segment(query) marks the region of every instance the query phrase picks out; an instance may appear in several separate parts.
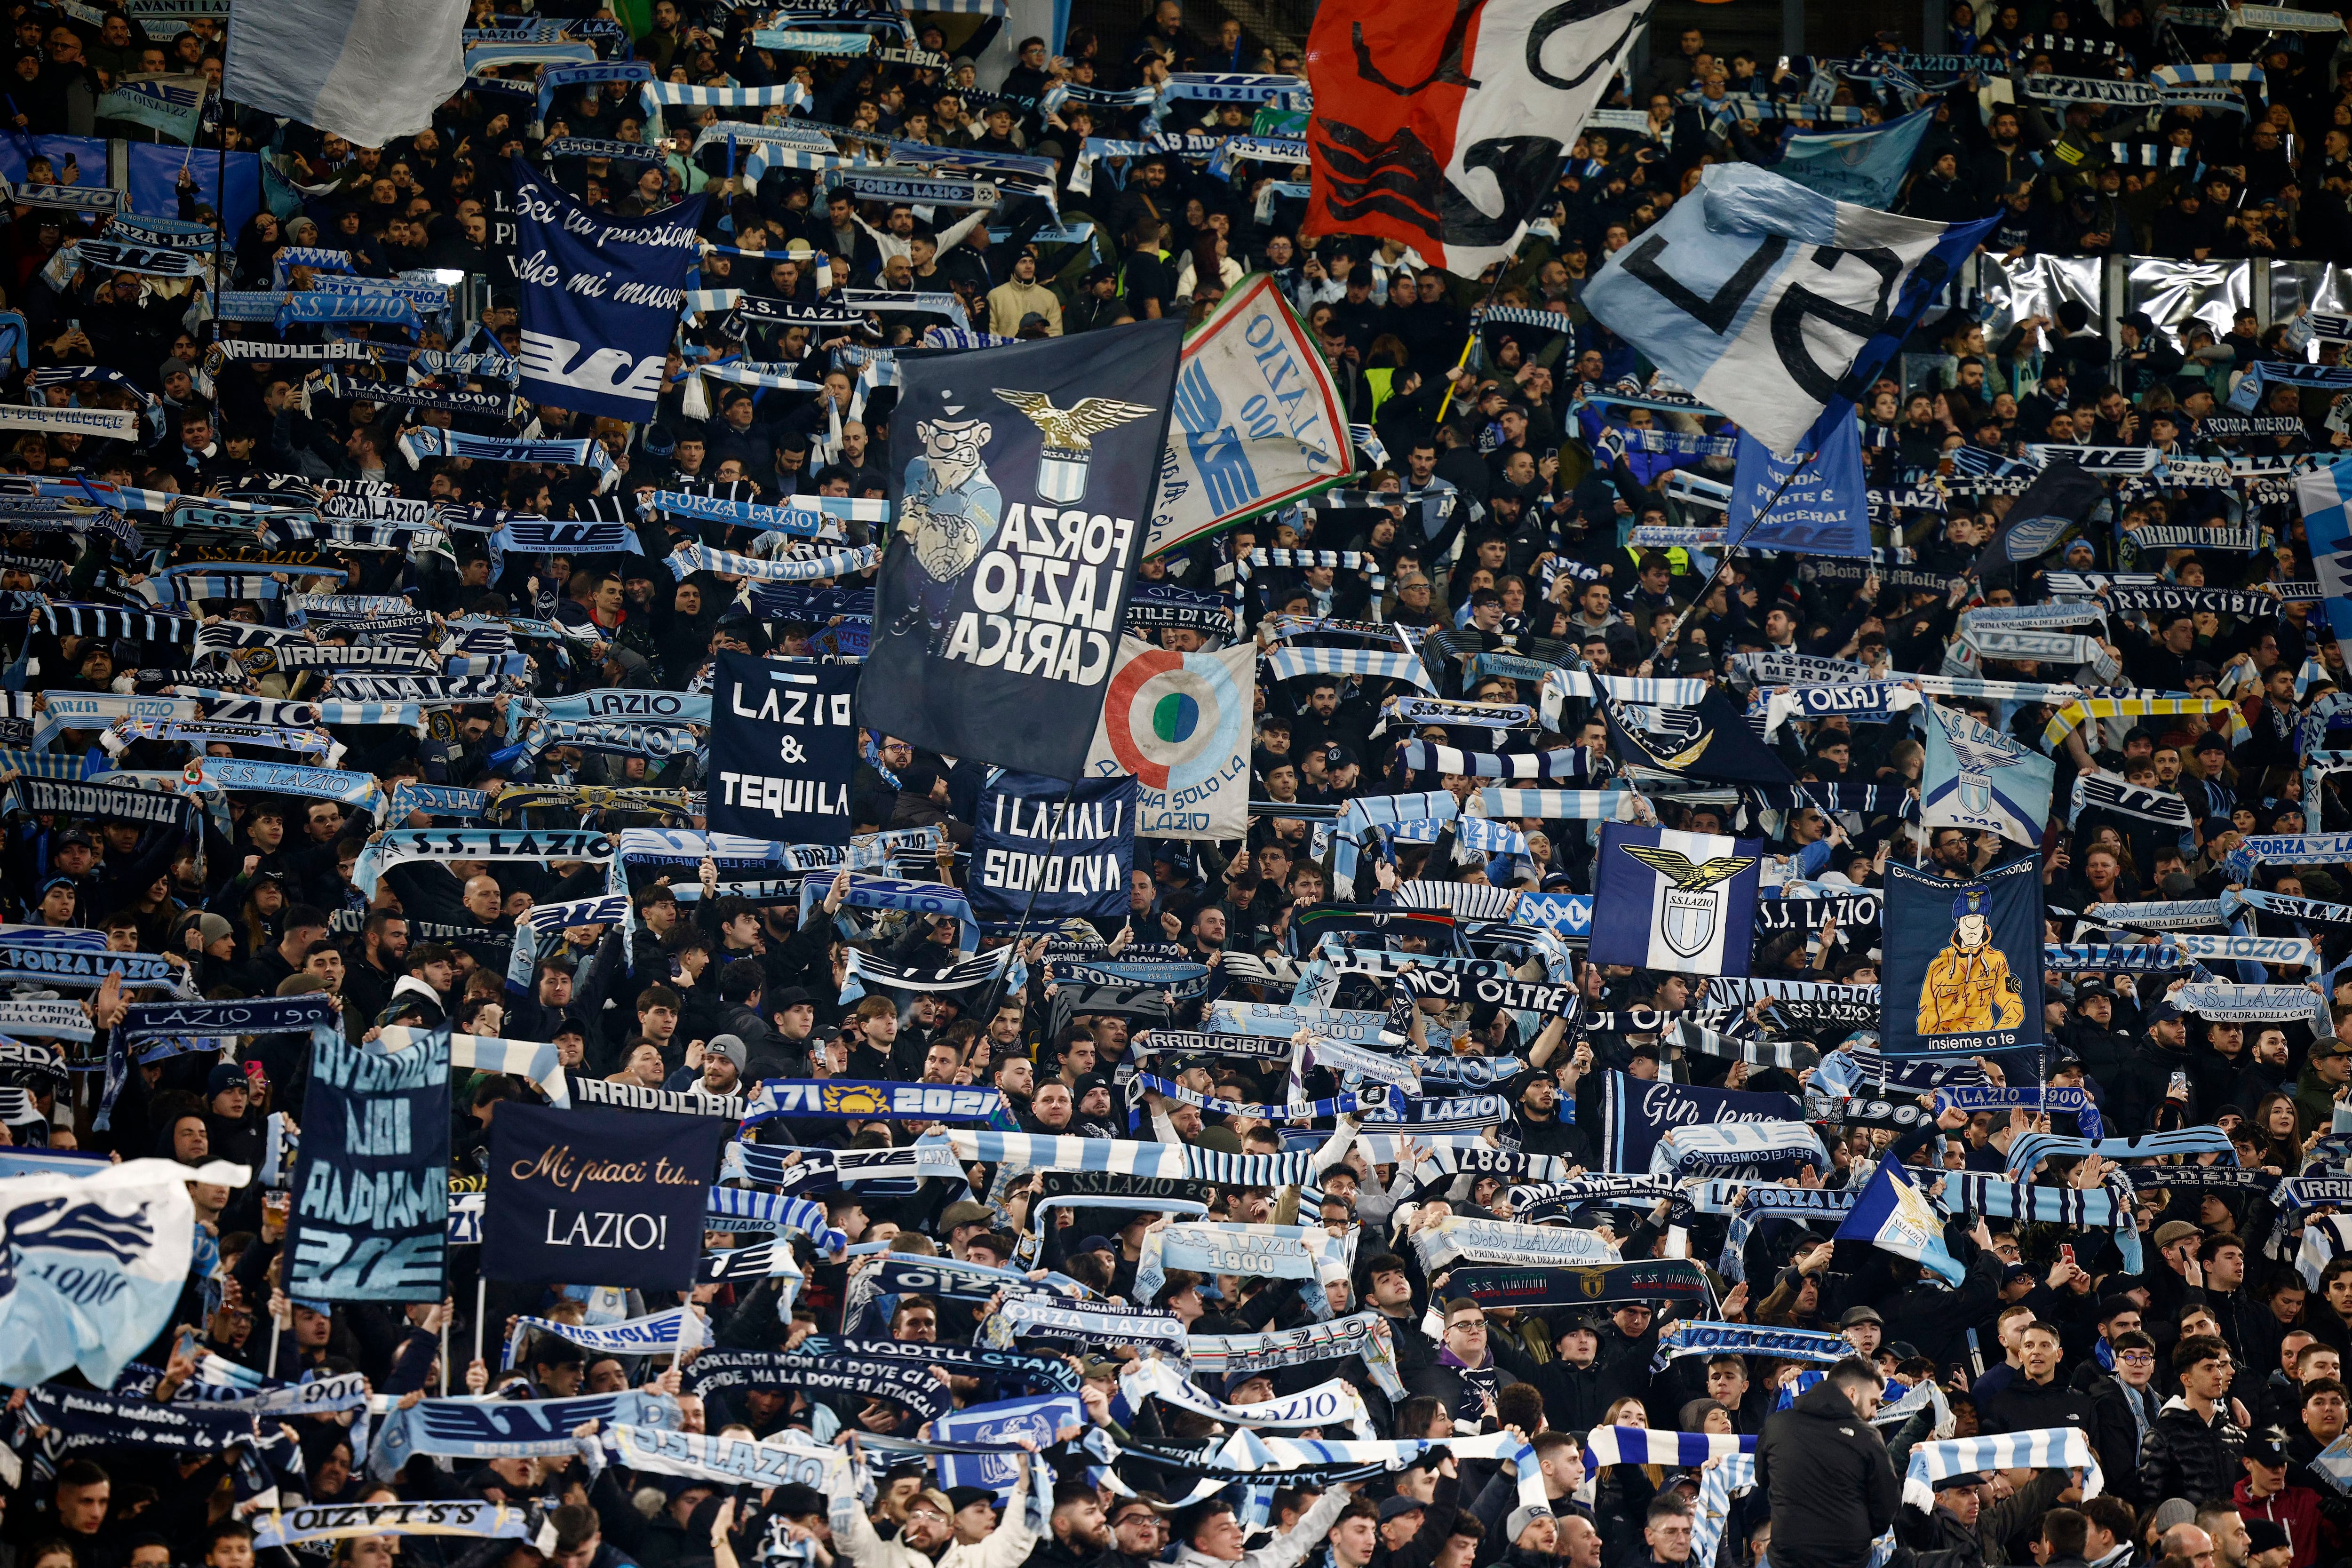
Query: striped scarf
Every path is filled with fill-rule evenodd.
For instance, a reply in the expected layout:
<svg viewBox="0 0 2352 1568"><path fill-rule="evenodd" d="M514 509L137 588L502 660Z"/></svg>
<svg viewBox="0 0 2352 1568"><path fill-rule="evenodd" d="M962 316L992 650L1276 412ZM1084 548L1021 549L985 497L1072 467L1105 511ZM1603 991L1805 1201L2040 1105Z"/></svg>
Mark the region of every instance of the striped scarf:
<svg viewBox="0 0 2352 1568"><path fill-rule="evenodd" d="M1234 576L1245 583L1253 574L1253 568L1265 566L1296 569L1325 567L1365 572L1373 593L1383 593L1388 585L1383 565L1379 556L1368 552L1257 547L1233 563L1230 569Z"/></svg>
<svg viewBox="0 0 2352 1568"><path fill-rule="evenodd" d="M2239 708L2228 699L2179 696L2077 697L2068 701L2045 725L2044 744L2053 750L2063 744L2067 734L2093 719L2163 715L2224 714L2231 720L2231 745L2242 743L2251 732Z"/></svg>
<svg viewBox="0 0 2352 1568"><path fill-rule="evenodd" d="M660 108L672 107L730 109L782 107L808 113L814 104L808 89L796 81L764 87L705 87L659 80L646 80L640 89L641 102L658 120Z"/></svg>
<svg viewBox="0 0 2352 1568"><path fill-rule="evenodd" d="M1745 1061L1754 1065L1770 1065L1794 1073L1820 1065L1820 1051L1805 1042L1738 1038L1717 1032L1685 1019L1673 1026L1674 1042L1685 1050L1721 1058Z"/></svg>
<svg viewBox="0 0 2352 1568"><path fill-rule="evenodd" d="M1903 1500L1924 1510L1932 1510L1935 1486L1953 1476L1998 1469L2082 1469L2084 1473L2082 1489L2084 1499L2099 1496L2105 1479L2087 1436L2078 1427L2032 1430L1920 1443L1911 1448Z"/></svg>
<svg viewBox="0 0 2352 1568"><path fill-rule="evenodd" d="M848 1244L845 1234L827 1226L825 1206L806 1199L736 1188L714 1187L709 1191L704 1229L722 1231L765 1230L780 1233L789 1230L810 1237L822 1254L836 1252Z"/></svg>
<svg viewBox="0 0 2352 1568"><path fill-rule="evenodd" d="M570 1107L569 1089L561 1065L559 1047L551 1043L461 1034L449 1035L452 1069L466 1068L487 1073L525 1078L546 1094L552 1104L561 1109ZM394 1050L432 1038L436 1032L413 1026L384 1026L380 1036Z"/></svg>
<svg viewBox="0 0 2352 1568"><path fill-rule="evenodd" d="M1713 1459L1755 1454L1758 1440L1755 1435L1694 1433L1641 1427L1596 1426L1584 1436L1585 1463L1589 1470L1623 1464L1698 1469Z"/></svg>
<svg viewBox="0 0 2352 1568"><path fill-rule="evenodd" d="M1621 813L1638 795L1631 788L1577 791L1544 789L1519 789L1496 785L1481 791L1481 802L1490 817L1535 817L1547 820L1621 820Z"/></svg>
<svg viewBox="0 0 2352 1568"><path fill-rule="evenodd" d="M1406 768L1487 778L1536 779L1581 781L1594 776L1592 755L1585 747L1574 746L1537 753L1502 754L1465 752L1450 746L1410 739L1401 743L1397 754Z"/></svg>
<svg viewBox="0 0 2352 1568"><path fill-rule="evenodd" d="M147 641L182 641L193 639L198 623L185 614L131 610L107 605L50 602L42 604L39 611L53 629L63 635L106 639L127 639Z"/></svg>
<svg viewBox="0 0 2352 1568"><path fill-rule="evenodd" d="M1391 826L1409 822L1450 822L1459 816L1459 805L1449 791L1362 796L1349 802L1333 826L1333 878L1335 896L1342 900L1354 897L1357 866L1364 832L1373 826Z"/></svg>
<svg viewBox="0 0 2352 1568"><path fill-rule="evenodd" d="M544 464L591 468L597 475L596 491L602 493L619 482L620 471L602 444L593 440L521 440L475 435L422 424L403 432L397 444L413 469L427 458L456 457L488 462Z"/></svg>
<svg viewBox="0 0 2352 1568"><path fill-rule="evenodd" d="M1402 680L1434 692L1435 688L1423 662L1410 654L1384 650L1307 647L1285 645L1265 658L1265 677L1279 682L1310 675L1328 675Z"/></svg>
<svg viewBox="0 0 2352 1568"><path fill-rule="evenodd" d="M1418 1186L1426 1187L1459 1175L1488 1175L1541 1183L1565 1179L1575 1163L1566 1157L1528 1153L1478 1145L1465 1147L1441 1145L1423 1151L1410 1177Z"/></svg>
<svg viewBox="0 0 2352 1568"><path fill-rule="evenodd" d="M1751 1491L1756 1484L1755 1461L1751 1456L1737 1454L1704 1471L1693 1523L1691 1563L1698 1565L1716 1562L1724 1530L1727 1527L1733 1494ZM1889 1556L1892 1552L1892 1528L1885 1536ZM1870 1568L1878 1568L1879 1559L1874 1553Z"/></svg>
<svg viewBox="0 0 2352 1568"><path fill-rule="evenodd" d="M2138 1138L2094 1140L2029 1131L2011 1144L2006 1170L2013 1176L2022 1176L2049 1158L2077 1158L2094 1153L2116 1162L2211 1152L2235 1154L2228 1134L2216 1126L2199 1126L2149 1133Z"/></svg>
<svg viewBox="0 0 2352 1568"><path fill-rule="evenodd" d="M1448 910L1465 920L1504 921L1511 919L1523 897L1519 889L1469 883L1435 882L1415 879L1401 882L1392 896L1399 906L1408 909ZM1458 819L1459 839L1465 847L1488 852L1526 854L1525 837L1516 829L1480 817Z"/></svg>
<svg viewBox="0 0 2352 1568"><path fill-rule="evenodd" d="M1187 1145L967 1129L950 1129L927 1135L923 1143L943 1142L964 1163L1000 1163L1009 1161L1032 1168L1189 1178L1220 1184L1275 1187L1305 1184L1312 1174L1312 1153L1301 1152L1275 1155L1237 1155Z"/></svg>
<svg viewBox="0 0 2352 1568"><path fill-rule="evenodd" d="M1139 1071L1129 1083L1129 1130L1139 1127L1145 1094L1153 1093L1223 1116L1238 1116L1270 1121L1315 1121L1328 1117L1360 1114L1365 1108L1387 1104L1386 1089L1379 1085L1320 1100L1272 1104L1240 1102L1206 1095L1173 1080Z"/></svg>
<svg viewBox="0 0 2352 1568"><path fill-rule="evenodd" d="M677 547L666 560L675 578L681 580L698 570L770 582L807 581L839 577L870 569L878 561L879 550L870 545L835 552L803 560L784 560L744 555L690 542Z"/></svg>

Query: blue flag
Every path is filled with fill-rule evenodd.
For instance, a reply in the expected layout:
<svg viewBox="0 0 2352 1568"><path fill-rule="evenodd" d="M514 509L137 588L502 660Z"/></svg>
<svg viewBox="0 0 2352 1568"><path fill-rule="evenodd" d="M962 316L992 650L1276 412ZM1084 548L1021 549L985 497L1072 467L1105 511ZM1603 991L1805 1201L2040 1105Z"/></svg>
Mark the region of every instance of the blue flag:
<svg viewBox="0 0 2352 1568"><path fill-rule="evenodd" d="M1609 822L1603 825L1595 865L1591 962L1694 973L1743 975L1748 973L1759 891L1762 842Z"/></svg>
<svg viewBox="0 0 2352 1568"><path fill-rule="evenodd" d="M1745 164L1717 164L1704 170L1700 189L1634 243L1611 256L1583 296L1591 313L1702 402L1725 413L1771 450L1790 456L1815 449L1832 426L1816 421L1850 416L1849 404L1896 352L1916 319L1997 219L1944 225L1841 202L1766 170Z"/></svg>
<svg viewBox="0 0 2352 1568"><path fill-rule="evenodd" d="M1780 160L1772 165L1772 171L1822 195L1865 207L1883 209L1890 207L1933 117L1933 110L1921 110L1885 124L1822 132L1783 132Z"/></svg>
<svg viewBox="0 0 2352 1568"><path fill-rule="evenodd" d="M126 121L146 126L178 141L192 143L197 136L207 90L207 79L201 74L131 76L101 96L96 108L99 117Z"/></svg>
<svg viewBox="0 0 2352 1568"><path fill-rule="evenodd" d="M1836 1240L1863 1240L1890 1253L1914 1260L1955 1288L1965 1279L1967 1269L1951 1257L1943 1241L1941 1216L1897 1161L1881 1161L1867 1188L1835 1233Z"/></svg>
<svg viewBox="0 0 2352 1568"><path fill-rule="evenodd" d="M0 1383L24 1389L77 1366L95 1387L110 1387L130 1360L169 1326L188 1278L195 1235L194 1210L186 1187L191 1181L237 1185L251 1178L248 1169L217 1161L193 1170L173 1162L142 1158L119 1164L94 1163L86 1175L72 1168L13 1174L0 1184Z"/></svg>
<svg viewBox="0 0 2352 1568"><path fill-rule="evenodd" d="M2037 858L2027 858L1996 868L1970 882L1957 883L1890 863L1883 914L1884 975L1881 1038L1885 1057L1968 1056L2039 1047L2042 1044L2042 892Z"/></svg>
<svg viewBox="0 0 2352 1568"><path fill-rule="evenodd" d="M1033 1438L1041 1448L1051 1444L1059 1426L1086 1425L1083 1405L1076 1394L1057 1393L1043 1396L971 1405L937 1422L934 1436L940 1442L1004 1445L1007 1452L940 1456L940 1480L944 1486L981 1488L993 1491L1000 1500L1009 1500L1019 1474L1021 1453L1011 1445L1023 1436Z"/></svg>
<svg viewBox="0 0 2352 1568"><path fill-rule="evenodd" d="M1727 516L1729 545L1868 560L1872 554L1869 516L1857 424L1843 398L1831 413L1844 411L1844 418L1823 418L1822 441L1798 464L1776 457L1744 431L1738 438L1736 469Z"/></svg>
<svg viewBox="0 0 2352 1568"><path fill-rule="evenodd" d="M1966 713L1928 703L1925 705L1925 752L1922 779L1922 826L1928 828L1943 826L1993 832L2020 844L2039 844L2054 785L2054 763Z"/></svg>
<svg viewBox="0 0 2352 1568"><path fill-rule="evenodd" d="M699 195L643 219L622 222L593 213L518 160L513 163L518 227L516 246L522 395L532 400L583 414L644 424L656 416L664 365L677 324L686 279L698 255L697 230L708 198Z"/></svg>
<svg viewBox="0 0 2352 1568"><path fill-rule="evenodd" d="M1045 924L1072 918L1119 919L1126 911L1133 862L1138 781L1132 777L1090 780L1072 787L1039 775L1007 773L981 795L975 818L968 894L976 919L1020 921L1025 914Z"/></svg>

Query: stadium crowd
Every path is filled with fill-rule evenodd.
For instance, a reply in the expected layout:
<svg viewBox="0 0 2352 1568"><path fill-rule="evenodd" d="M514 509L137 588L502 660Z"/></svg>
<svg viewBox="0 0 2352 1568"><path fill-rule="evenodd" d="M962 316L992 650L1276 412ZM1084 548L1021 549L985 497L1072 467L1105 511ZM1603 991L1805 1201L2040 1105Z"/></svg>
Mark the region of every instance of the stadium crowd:
<svg viewBox="0 0 2352 1568"><path fill-rule="evenodd" d="M453 1247L449 1300L408 1306L290 1298L281 1284L286 1208L262 1176L301 1114L311 1043L301 1034L139 1058L94 1120L128 999L99 989L70 1079L21 1071L11 1147L248 1166L240 1188L194 1183L195 1257L170 1323L117 1386L160 1405L216 1397L224 1363L267 1384L364 1375L373 1409L290 1417L267 1457L281 1501L542 1504L528 1537L346 1534L289 1549L359 1568L2296 1568L2352 1557L2352 1240L2270 1180L2346 1170L2352 855L2249 875L2231 864L2246 838L2352 827L2319 754L2347 683L2294 478L2347 445L2336 388L2259 367L2336 363L2342 336L2248 309L2109 324L2095 299L2012 305L2000 331L1982 286L1956 287L1858 402L1878 556L1720 558L1704 500L1732 475L1721 417L1662 384L1580 301L1586 282L1725 160L1769 164L1804 107L1930 119L1895 210L1946 223L2002 210L1987 258L2328 262L2352 258L2352 55L2339 32L2222 30L2135 1L1952 7L1939 74L1889 40L1865 73L1717 55L1698 29L1652 37L1648 64L1572 142L1547 217L1511 263L1454 277L1395 244L1299 233L1304 186L1281 164L1222 157L1224 143L1301 132L1270 91L1261 102L1163 98L1171 73L1301 73L1297 50L1159 0L1131 36L1020 39L1016 65L982 85L1002 21L923 15L903 59L796 57L759 46L752 10L659 0L628 31L635 58L684 86L804 91L793 111L675 104L649 116L634 81L589 82L540 110L529 63L486 68L429 129L377 150L211 98L173 213L218 226L215 143L265 171L219 244L222 294L309 289L319 276L465 277L415 341L373 329L402 388L498 394L517 338L515 163L626 217L707 191L697 289L839 305L843 289L916 297L874 320L881 342L967 347L1201 318L1250 273L1270 273L1310 329L1356 428L1345 503L1313 502L1148 563L1146 582L1231 597L1230 635L1171 628L1170 644L1404 641L1429 679L1310 674L1259 665L1246 840L1138 843L1128 913L1068 949L1207 966L1206 984L1088 1010L1024 942L1025 983L841 1000L852 949L910 964L953 939L953 920L720 890L719 868L631 867L628 926L569 927L517 965L533 906L600 891L605 870L572 862L427 860L391 867L371 896L360 862L403 786L699 792L693 751L532 745L531 702L590 690L709 691L714 652L835 658L865 578L779 595L722 570L672 575L678 543L762 550L751 530L642 510L649 493L887 500L893 400L845 329L688 306L657 418L635 426L542 404L509 416L374 396L271 346L322 332L239 318L198 279L111 268L101 213L5 202L12 401L138 414L142 439L10 430L0 498L87 481L136 528L7 531L0 640L13 662L6 778L172 773L200 756L329 765L374 783L366 802L226 790L184 823L37 813L6 819L6 912L162 957L192 997L326 995L350 1041L386 1026L553 1043L565 1072L679 1095L748 1096L762 1079L891 1079L999 1090L1002 1132L1177 1143L1227 1157L1315 1153L1302 1180L1191 1181L1181 1194L1229 1225L1321 1226L1348 1259L1311 1305L1284 1281L1143 1264L1161 1224L1149 1189L1043 1212L1039 1173L970 1159L901 1190L751 1182L818 1199L854 1255L800 1235L798 1287L725 1279L690 1293L488 1284ZM1524 1215L1528 1172L1608 1171L1612 1098L1659 1084L1788 1095L1806 1104L1828 1167L1800 1189L1857 1190L1885 1162L1937 1178L2000 1174L2021 1137L2096 1133L2070 1115L1940 1109L1837 1007L1725 1005L1719 980L1575 960L1575 1005L1554 1016L1407 1002L1402 1033L1442 1029L1508 1102L1486 1167L1327 1115L1308 1142L1262 1106L1334 1092L1336 1076L1181 1043L1133 1082L1147 1029L1214 1040L1218 1003L1286 1003L1334 898L1336 820L1352 802L1443 790L1483 816L1478 771L1407 765L1404 740L1522 756L1578 748L1580 778L1623 782L1627 750L1603 710L1529 666L1696 682L1732 694L1795 795L1624 802L1622 816L1764 840L1771 908L1751 976L1874 986L1890 856L1958 881L2036 857L2053 942L2155 940L2115 909L2250 889L2336 908L2332 923L2259 911L2252 930L2312 937L2327 955L2318 1020L2235 1021L2183 1013L2169 972L2053 969L2044 977L2047 1082L2090 1090L2108 1138L2221 1128L2231 1152L2058 1156L2018 1181L2094 1194L2121 1176L2131 1244L2107 1227L1953 1209L1958 1283L1774 1211L1751 1224L1650 1194L1599 1193L1560 1208L1612 1260L1697 1259L1709 1299L1482 1308L1431 1245L1450 1219ZM1166 1315L1190 1337L1256 1336L1369 1312L1369 1352L1193 1377L1184 1403L1139 1390L1137 1344L1023 1337L1069 1360L1077 1418L1049 1423L1044 1478L941 1487L929 1453L859 1445L932 1431L905 1403L793 1386L700 1391L690 1356L593 1352L519 1319L594 1329L685 1305L722 1351L987 1343L983 1269ZM195 657L177 632L152 637L173 568L232 579L179 602L206 624L277 627L282 594L373 595L421 611L429 644L496 678L410 722L326 722L317 752L154 732L138 720L60 727L39 694L341 699L367 684L272 658L273 638ZM73 1447L12 1406L2 1552L13 1568L252 1568L255 1493L232 1457L99 1441ZM1920 827L1923 750L1904 713L1770 710L1771 670L1840 662L1870 678L2066 683L2194 700L2050 734L2063 703L1997 694L1959 706L2059 768L2044 841ZM12 195L97 183L103 161L67 153L162 133L100 113L126 77L200 72L217 86L222 22L137 20L120 0L14 7ZM387 1460L398 1412L461 1390L532 1401L633 1391L688 1434L795 1435L856 1456L849 1495L631 1470L590 1426L556 1451ZM1508 1433L1519 1443L1192 1496L1234 1420L1215 1411L1287 1399L1337 1372L1381 1442ZM964 215L858 198L706 131L736 117L1045 164ZM1515 818L1519 848L1474 849L1454 828L1365 843L1379 854L1346 904L1402 907L1406 883L1588 900L1598 824ZM869 736L850 795L858 831L933 829L895 874L958 884L988 766ZM2112 611L2077 664L1980 654L1959 616L2110 587L2230 591ZM2114 465L2097 508L2014 568L1989 547L2045 447L2154 452ZM2034 100L2040 74L2142 81L2150 64L2260 64L2231 110ZM2079 1429L2074 1458L1899 1486L1922 1444ZM453 1084L453 1191L486 1174L490 1124L546 1086L487 1070ZM637 553L499 553L484 531L509 516L623 522ZM935 1124L782 1116L743 1142L835 1152L904 1148ZM309 539L182 525L173 497L321 510L354 521ZM494 461L404 450L404 433L590 440L600 465ZM1679 1320L1819 1336L1808 1353L1660 1354ZM1702 1498L1726 1451L1631 1446L1626 1431L1752 1438L1753 1489L1712 1510ZM595 797L524 809L538 826L699 823ZM1525 710L1488 726L1402 721L1412 693ZM914 1258L953 1289L876 1299L861 1275ZM2066 807L2078 773L2179 804ZM943 1361L957 1405L1010 1396L985 1368ZM313 623L326 646L363 646L381 614ZM1693 1050L1680 1022L1774 1049ZM1349 978L1339 1005L1390 1005L1386 984Z"/></svg>

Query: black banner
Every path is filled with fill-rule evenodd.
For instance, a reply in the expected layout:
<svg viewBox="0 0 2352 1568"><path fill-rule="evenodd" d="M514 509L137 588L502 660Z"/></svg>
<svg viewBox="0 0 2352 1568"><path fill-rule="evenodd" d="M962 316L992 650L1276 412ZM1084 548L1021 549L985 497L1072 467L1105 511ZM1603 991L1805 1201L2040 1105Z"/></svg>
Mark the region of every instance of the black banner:
<svg viewBox="0 0 2352 1568"><path fill-rule="evenodd" d="M1092 780L1072 786L1034 774L1006 773L980 796L971 846L971 866L967 890L973 914L980 920L1019 920L1028 911L1039 921L1051 922L1071 918L1120 919L1128 910L1129 875L1133 863L1138 779Z"/></svg>
<svg viewBox="0 0 2352 1568"><path fill-rule="evenodd" d="M102 821L183 827L190 824L190 804L180 796L133 785L90 784L27 776L13 781L15 805L30 814L91 817Z"/></svg>
<svg viewBox="0 0 2352 1568"><path fill-rule="evenodd" d="M1447 1287L1449 1293L1466 1296L1484 1308L1514 1307L1536 1308L1635 1301L1706 1301L1710 1292L1701 1266L1688 1260L1651 1260L1592 1266L1486 1266L1454 1269Z"/></svg>
<svg viewBox="0 0 2352 1568"><path fill-rule="evenodd" d="M872 646L859 689L859 721L921 746L1068 781L1082 776L1113 670L1134 568L1142 552L1163 455L1182 328L1161 321L995 348L983 383L957 354L903 362L889 447L907 458L889 479L898 524L880 569Z"/></svg>
<svg viewBox="0 0 2352 1568"><path fill-rule="evenodd" d="M708 1190L731 1129L721 1120L647 1117L623 1110L562 1110L509 1101L492 1124L482 1268L489 1279L528 1284L579 1283L657 1290L688 1290L695 1284Z"/></svg>
<svg viewBox="0 0 2352 1568"><path fill-rule="evenodd" d="M712 829L775 843L844 845L853 827L848 786L858 758L858 732L851 714L858 671L844 666L788 666L751 656L720 652L714 664L709 751L709 824Z"/></svg>
<svg viewBox="0 0 2352 1568"><path fill-rule="evenodd" d="M1201 1191L1201 1184L1190 1178L1151 1177L1113 1172L1069 1171L1048 1170L1036 1173L1043 1184L1042 1198L1078 1196L1135 1199L1139 1206L1148 1206L1147 1200L1192 1199ZM1077 1228L1083 1233L1087 1227L1082 1221Z"/></svg>
<svg viewBox="0 0 2352 1568"><path fill-rule="evenodd" d="M1819 930L1824 919L1834 919L1839 931L1879 929L1881 922L1880 900L1876 893L1856 893L1811 899L1764 898L1758 903L1755 922L1756 934L1793 931L1811 932Z"/></svg>
<svg viewBox="0 0 2352 1568"><path fill-rule="evenodd" d="M286 1290L299 1299L436 1303L444 1298L450 1130L450 1037L446 1028L395 1051L374 1043L349 1046L333 1026L320 1026L314 1037L310 1076L302 1116L303 1133L284 1249L290 1263Z"/></svg>
<svg viewBox="0 0 2352 1568"><path fill-rule="evenodd" d="M884 1397L905 1405L924 1421L938 1420L954 1408L948 1385L933 1375L929 1366L905 1365L868 1359L863 1362L836 1353L824 1356L755 1351L712 1351L700 1353L684 1372L684 1390L696 1394L737 1388L796 1389L816 1400L843 1395Z"/></svg>

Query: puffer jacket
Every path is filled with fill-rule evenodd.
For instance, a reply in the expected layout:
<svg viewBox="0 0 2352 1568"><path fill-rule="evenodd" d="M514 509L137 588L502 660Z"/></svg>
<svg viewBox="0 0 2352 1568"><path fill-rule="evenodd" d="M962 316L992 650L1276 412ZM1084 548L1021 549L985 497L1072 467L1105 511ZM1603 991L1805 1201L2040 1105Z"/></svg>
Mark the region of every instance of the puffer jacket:
<svg viewBox="0 0 2352 1568"><path fill-rule="evenodd" d="M2164 1404L2141 1455L2141 1473L2147 1497L2204 1499L2230 1496L2240 1472L2240 1458L2248 1435L2233 1422L2227 1405L2217 1405L2210 1421L2200 1418L2183 1397L2176 1395Z"/></svg>

